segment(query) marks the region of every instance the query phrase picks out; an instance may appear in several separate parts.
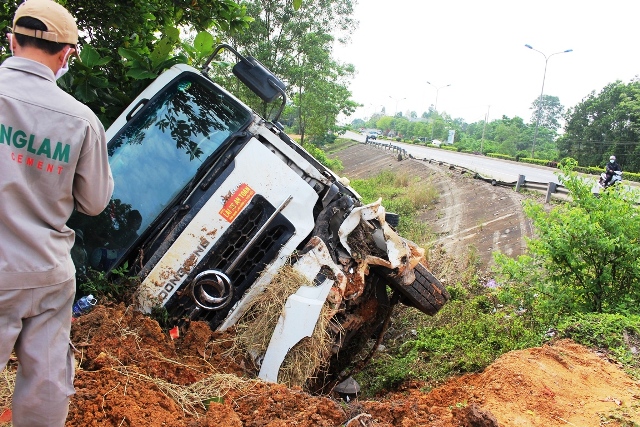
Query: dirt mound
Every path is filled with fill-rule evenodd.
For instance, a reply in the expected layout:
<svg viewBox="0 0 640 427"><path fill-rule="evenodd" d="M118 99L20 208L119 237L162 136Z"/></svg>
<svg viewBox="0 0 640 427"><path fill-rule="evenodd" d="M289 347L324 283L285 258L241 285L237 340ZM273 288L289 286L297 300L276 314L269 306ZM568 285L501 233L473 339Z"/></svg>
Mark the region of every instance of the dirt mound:
<svg viewBox="0 0 640 427"><path fill-rule="evenodd" d="M623 425L622 420L640 422L639 404L640 388L619 367L587 349L568 340L563 340L548 346L512 352L504 355L482 373L455 378L428 392L420 383L407 384L402 389L372 400L355 400L348 404L339 400L337 396L313 396L300 390L254 380L244 361L232 356L228 351L233 334L213 334L205 323L190 323L185 335L174 340L151 319L120 305L112 307L99 306L73 324L73 342L79 350L79 366L67 426L186 426L190 427L211 426L277 427L292 426L341 426L352 420L349 426L427 426L442 427L465 426L578 426Z"/></svg>
<svg viewBox="0 0 640 427"><path fill-rule="evenodd" d="M639 425L640 421L640 385L603 356L568 340L562 340L546 346L507 353L481 373L454 378L431 390L421 383L406 384L402 388L370 400L356 399L348 403L341 401L338 396L313 396L299 389L255 380L255 369L247 361L231 352L233 333L213 333L206 324L199 322L188 323L181 336L174 339L153 320L123 305L98 307L77 319L72 326L72 341L78 350L77 359L76 393L71 400L67 427L110 426L234 427L337 426L417 427L574 426L586 427ZM8 371L16 371L14 361Z"/></svg>
<svg viewBox="0 0 640 427"><path fill-rule="evenodd" d="M197 426L283 426L294 425L333 426L340 425L345 415L338 402L329 398L311 396L298 389L289 389L281 385L264 383L251 379L255 373L251 368L246 368L246 361L229 351L232 345L233 333L215 333L203 322L192 322L187 325L184 335L174 340L153 320L122 305L96 307L92 312L78 318L72 326L72 341L79 351L75 393L66 426Z"/></svg>
<svg viewBox="0 0 640 427"><path fill-rule="evenodd" d="M391 426L418 426L427 425L436 427L465 426L471 425L488 426L493 424L470 424L462 422L467 412L465 408L473 408L481 413L493 415L500 426L603 426L631 425L640 421L639 403L640 389L638 382L631 379L618 367L590 350L569 340L561 340L551 345L507 353L486 369L483 373L467 375L452 379L445 384L427 393L420 389L420 384L411 384L401 391L389 394L378 402L365 402L362 406L377 419Z"/></svg>

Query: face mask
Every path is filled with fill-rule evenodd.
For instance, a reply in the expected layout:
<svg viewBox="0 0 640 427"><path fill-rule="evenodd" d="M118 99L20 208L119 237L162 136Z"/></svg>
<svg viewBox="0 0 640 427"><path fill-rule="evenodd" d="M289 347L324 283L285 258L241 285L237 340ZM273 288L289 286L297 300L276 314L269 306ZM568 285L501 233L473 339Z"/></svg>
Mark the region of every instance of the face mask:
<svg viewBox="0 0 640 427"><path fill-rule="evenodd" d="M610 163L614 163L615 160L614 159L610 159Z"/></svg>
<svg viewBox="0 0 640 427"><path fill-rule="evenodd" d="M68 72L69 68L68 57L72 49L68 49L63 60L63 65L57 72L55 76L56 80L60 79L60 78Z"/></svg>

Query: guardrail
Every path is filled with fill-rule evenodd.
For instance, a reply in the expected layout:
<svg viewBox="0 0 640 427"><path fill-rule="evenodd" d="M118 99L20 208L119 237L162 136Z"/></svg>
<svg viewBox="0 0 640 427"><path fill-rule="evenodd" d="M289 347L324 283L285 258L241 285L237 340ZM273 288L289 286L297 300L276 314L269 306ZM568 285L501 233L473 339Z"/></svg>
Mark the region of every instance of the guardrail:
<svg viewBox="0 0 640 427"><path fill-rule="evenodd" d="M390 143L382 143L375 140L369 140L369 142L365 142L365 144L374 146L378 148L395 152L399 155L403 157L398 159L401 160L404 158L408 158L411 157L404 148L394 145Z"/></svg>
<svg viewBox="0 0 640 427"><path fill-rule="evenodd" d="M517 193L522 189L546 193L545 203L549 203L553 194L564 200L568 198L569 192L567 188L554 182L545 183L541 182L527 181L525 175L519 175L518 180L513 182L506 182L481 176L478 172L459 166L438 160L425 158L417 159L410 154L402 147L396 146L391 143L383 143L371 140L365 144L382 149L397 153L399 161L406 158L410 158L447 167L448 169L461 171L461 173L468 173L473 175L473 178L482 180L494 186L500 186L514 188Z"/></svg>

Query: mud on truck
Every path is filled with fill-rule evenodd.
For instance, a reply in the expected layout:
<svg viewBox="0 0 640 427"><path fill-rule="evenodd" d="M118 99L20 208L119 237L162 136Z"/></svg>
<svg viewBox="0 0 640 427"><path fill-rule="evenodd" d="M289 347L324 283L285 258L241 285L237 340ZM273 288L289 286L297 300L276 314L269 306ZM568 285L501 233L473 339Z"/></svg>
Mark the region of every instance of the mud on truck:
<svg viewBox="0 0 640 427"><path fill-rule="evenodd" d="M278 309L278 321L268 332L269 342L262 350L250 352L259 378L278 383L280 368L288 353L313 332L321 319L327 319L324 334L331 342L306 386L318 389L343 379L354 356L373 337L382 337L393 307L399 301L432 316L450 299L446 290L425 266L424 249L398 235L393 225L397 217L386 212L380 201L364 206L355 190L310 155L284 132L277 120L286 102L285 85L256 59L242 55L228 45L218 46L201 71L183 64L172 66L148 86L107 130L109 156L116 187L108 207L97 218L74 213L67 224L77 232L72 254L80 284L90 273L102 273L108 276L124 270L137 279L136 306L146 313L161 309L170 327L185 328L192 321L206 322L213 330L224 331L235 326L250 311L261 310L260 297L272 287L285 267L297 273L298 286ZM211 60L223 50L237 58L232 73L265 102L281 101L275 120L265 120L207 76Z"/></svg>

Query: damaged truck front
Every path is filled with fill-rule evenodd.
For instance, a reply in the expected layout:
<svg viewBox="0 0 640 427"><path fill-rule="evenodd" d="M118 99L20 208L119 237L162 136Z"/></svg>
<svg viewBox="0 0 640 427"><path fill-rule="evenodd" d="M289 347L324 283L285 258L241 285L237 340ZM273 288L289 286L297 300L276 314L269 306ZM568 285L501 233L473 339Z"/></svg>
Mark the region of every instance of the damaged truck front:
<svg viewBox="0 0 640 427"><path fill-rule="evenodd" d="M171 326L186 327L190 321L206 321L212 329L222 331L238 324L274 284L285 268L295 271L299 286L278 309L279 317L264 348L250 353L262 379L278 382L281 365L292 348L313 333L321 317L331 320L324 327L331 343L312 376L326 384L337 379L370 337L383 332L394 303L400 301L433 316L450 297L442 285L426 268L423 249L398 235L386 221L387 215L380 201L363 206L356 192L285 134L275 119L268 122L208 77L206 65L201 72L187 65L176 65L159 76L107 130L110 161L116 188L110 204L98 218L75 213L67 224L76 231L76 243L72 252L80 283L95 274L125 271L139 280L136 299L138 308L148 313L160 309ZM256 60L239 54L231 46L221 45L207 63L222 49L232 52L238 60L232 72L266 102L281 99L280 112L286 103L285 85Z"/></svg>

